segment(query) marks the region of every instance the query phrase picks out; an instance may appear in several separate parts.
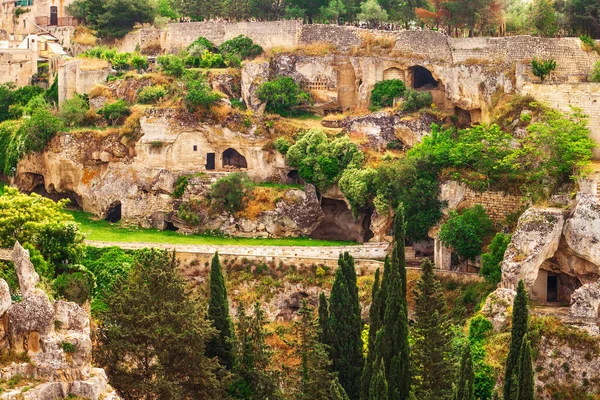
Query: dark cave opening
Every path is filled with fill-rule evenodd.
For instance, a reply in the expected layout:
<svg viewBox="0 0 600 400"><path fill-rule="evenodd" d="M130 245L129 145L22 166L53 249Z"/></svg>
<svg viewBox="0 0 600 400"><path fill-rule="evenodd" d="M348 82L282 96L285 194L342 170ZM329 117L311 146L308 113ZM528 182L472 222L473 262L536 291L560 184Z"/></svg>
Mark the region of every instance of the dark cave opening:
<svg viewBox="0 0 600 400"><path fill-rule="evenodd" d="M434 78L431 72L427 69L421 66L412 67L413 77L413 89L422 89L426 90L435 89L438 87L438 82Z"/></svg>
<svg viewBox="0 0 600 400"><path fill-rule="evenodd" d="M246 158L234 149L229 148L223 152L223 167L230 166L237 168L247 168L247 162Z"/></svg>
<svg viewBox="0 0 600 400"><path fill-rule="evenodd" d="M120 201L116 201L111 204L107 210L105 220L111 223L116 223L120 221L122 216L122 206Z"/></svg>
<svg viewBox="0 0 600 400"><path fill-rule="evenodd" d="M361 243L373 237L373 233L370 229L370 218L372 211L367 213L361 213L356 220L353 214L344 201L325 197L321 197L321 208L324 214L324 217L319 225L310 236L316 239L329 240L352 241Z"/></svg>

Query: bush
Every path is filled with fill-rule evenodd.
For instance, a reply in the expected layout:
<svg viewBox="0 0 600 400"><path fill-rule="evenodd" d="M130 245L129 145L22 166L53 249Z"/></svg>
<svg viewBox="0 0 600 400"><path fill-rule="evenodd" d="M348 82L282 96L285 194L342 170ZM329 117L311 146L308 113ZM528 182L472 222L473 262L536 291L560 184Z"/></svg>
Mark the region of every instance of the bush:
<svg viewBox="0 0 600 400"><path fill-rule="evenodd" d="M116 125L122 123L125 118L131 114L130 107L126 104L124 100L119 100L107 104L97 112L104 117L110 125Z"/></svg>
<svg viewBox="0 0 600 400"><path fill-rule="evenodd" d="M404 97L404 101L402 105L402 111L407 112L414 112L419 110L423 108L431 107L433 102L433 98L430 92L417 91L413 90L406 90Z"/></svg>
<svg viewBox="0 0 600 400"><path fill-rule="evenodd" d="M89 275L82 272L77 272L73 273L65 273L58 276L53 283L53 287L57 294L66 299L81 305L91 299L91 289L94 285L90 282Z"/></svg>
<svg viewBox="0 0 600 400"><path fill-rule="evenodd" d="M223 58L221 54L217 54L213 53L208 50L205 50L202 55L200 61L200 67L205 68L221 68L225 66Z"/></svg>
<svg viewBox="0 0 600 400"><path fill-rule="evenodd" d="M393 102L394 98L403 97L406 87L403 81L399 79L392 79L390 80L386 80L376 83L371 93L371 109L374 109L393 106Z"/></svg>
<svg viewBox="0 0 600 400"><path fill-rule="evenodd" d="M584 45L584 47L590 50L598 50L598 47L594 39L588 35L583 35L579 36L580 39Z"/></svg>
<svg viewBox="0 0 600 400"><path fill-rule="evenodd" d="M501 262L503 261L505 252L511 240L512 235L501 233L497 233L489 246L490 252L482 255L482 267L479 273L487 282L496 285L501 281Z"/></svg>
<svg viewBox="0 0 600 400"><path fill-rule="evenodd" d="M296 82L290 77L277 77L271 81L263 83L257 92L259 100L266 103L266 110L275 113L282 115L289 115L294 113L299 105L307 103L311 100L308 93L304 92Z"/></svg>
<svg viewBox="0 0 600 400"><path fill-rule="evenodd" d="M210 187L210 201L212 208L219 212L224 210L233 213L241 211L244 205L244 197L249 193L253 186L253 184L246 173L236 172L221 178Z"/></svg>
<svg viewBox="0 0 600 400"><path fill-rule="evenodd" d="M184 60L180 57L173 55L162 55L157 58L157 63L159 64L160 68L166 75L173 76L178 78L182 76L185 70Z"/></svg>
<svg viewBox="0 0 600 400"><path fill-rule="evenodd" d="M221 98L219 94L212 91L202 74L195 72L197 73L189 73L186 77L187 94L184 100L187 107L190 112L196 110L199 106L207 110Z"/></svg>
<svg viewBox="0 0 600 400"><path fill-rule="evenodd" d="M86 117L87 112L89 109L89 104L86 99L79 95L74 96L76 97L69 99L64 102L58 115L67 126L83 126L87 118Z"/></svg>
<svg viewBox="0 0 600 400"><path fill-rule="evenodd" d="M556 60L552 59L540 59L534 58L531 63L532 73L536 76L540 78L541 82L544 82L546 77L551 74L551 72L555 70L557 65Z"/></svg>
<svg viewBox="0 0 600 400"><path fill-rule="evenodd" d="M240 35L235 38L224 42L223 42L219 48L219 49L224 56L230 55L234 55L242 59L249 59L254 58L263 52L263 48L256 44L248 36Z"/></svg>
<svg viewBox="0 0 600 400"><path fill-rule="evenodd" d="M600 61L597 61L594 65L594 66L591 73L590 72L589 81L592 82L596 82L600 83Z"/></svg>
<svg viewBox="0 0 600 400"><path fill-rule="evenodd" d="M166 96L167 92L166 92L165 88L159 85L154 86L147 86L138 91L137 102L143 104L154 104L156 103Z"/></svg>
<svg viewBox="0 0 600 400"><path fill-rule="evenodd" d="M131 67L139 71L148 69L149 64L148 66L148 61L146 57L136 52L132 55L130 59L130 63Z"/></svg>
<svg viewBox="0 0 600 400"><path fill-rule="evenodd" d="M466 209L460 214L456 211L451 211L448 219L440 228L438 235L440 240L444 246L451 248L465 261L474 260L476 256L480 255L484 239L492 233L493 229L493 223L481 205L478 204L474 206Z"/></svg>
<svg viewBox="0 0 600 400"><path fill-rule="evenodd" d="M282 154L285 155L289 149L292 145L289 141L289 140L283 137L278 137L280 138L275 139L273 143L273 147Z"/></svg>

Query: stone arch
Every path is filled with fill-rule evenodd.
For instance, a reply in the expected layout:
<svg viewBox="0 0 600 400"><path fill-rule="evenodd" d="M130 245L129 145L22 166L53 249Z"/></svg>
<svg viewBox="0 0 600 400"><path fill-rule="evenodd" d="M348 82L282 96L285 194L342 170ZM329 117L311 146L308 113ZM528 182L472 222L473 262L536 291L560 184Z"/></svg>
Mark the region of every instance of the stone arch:
<svg viewBox="0 0 600 400"><path fill-rule="evenodd" d="M413 66L411 68L413 89L429 90L438 88L438 82L433 76L432 72L426 68L422 66Z"/></svg>
<svg viewBox="0 0 600 400"><path fill-rule="evenodd" d="M384 70L383 74L383 78L384 80L397 79L404 80L404 71L396 67L392 67L385 70Z"/></svg>
<svg viewBox="0 0 600 400"><path fill-rule="evenodd" d="M228 167L241 168L248 169L246 158L236 150L232 148L227 148L223 153L222 157L223 163L223 168Z"/></svg>

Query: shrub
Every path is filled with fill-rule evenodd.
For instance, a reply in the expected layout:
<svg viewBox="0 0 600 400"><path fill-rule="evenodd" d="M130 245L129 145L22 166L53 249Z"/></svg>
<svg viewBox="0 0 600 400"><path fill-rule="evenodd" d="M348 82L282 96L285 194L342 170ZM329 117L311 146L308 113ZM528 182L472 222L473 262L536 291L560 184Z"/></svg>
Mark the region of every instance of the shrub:
<svg viewBox="0 0 600 400"><path fill-rule="evenodd" d="M234 54L227 54L225 57L224 62L227 67L232 68L241 68L241 61L240 57Z"/></svg>
<svg viewBox="0 0 600 400"><path fill-rule="evenodd" d="M181 198L185 192L186 189L188 185L190 177L192 176L188 175L184 175L179 177L178 177L174 186L173 192L171 196L175 198Z"/></svg>
<svg viewBox="0 0 600 400"><path fill-rule="evenodd" d="M86 99L79 95L74 96L76 97L69 99L64 102L58 115L67 126L83 126L87 118L86 117L87 112L89 109L89 104Z"/></svg>
<svg viewBox="0 0 600 400"><path fill-rule="evenodd" d="M147 86L138 91L137 102L143 104L154 104L156 103L166 96L167 93L164 87L158 85L156 86Z"/></svg>
<svg viewBox="0 0 600 400"><path fill-rule="evenodd" d="M598 47L594 39L588 35L581 35L579 37L583 44L585 49L594 50L598 50Z"/></svg>
<svg viewBox="0 0 600 400"><path fill-rule="evenodd" d="M374 109L385 107L392 107L394 98L403 97L406 87L403 81L399 79L389 79L391 80L386 80L376 83L371 93L371 108Z"/></svg>
<svg viewBox="0 0 600 400"><path fill-rule="evenodd" d="M186 48L190 56L197 57L201 57L205 50L215 53L219 51L217 47L209 40L204 37L200 36Z"/></svg>
<svg viewBox="0 0 600 400"><path fill-rule="evenodd" d="M220 45L219 49L224 56L231 55L235 55L241 59L249 59L254 58L263 52L263 48L256 44L249 37L242 35L237 36L237 37L224 42Z"/></svg>
<svg viewBox="0 0 600 400"><path fill-rule="evenodd" d="M244 198L252 188L253 184L246 173L236 172L221 178L210 187L210 199L211 205L216 211L220 211L224 210L233 213L237 212L243 209L244 202Z"/></svg>
<svg viewBox="0 0 600 400"><path fill-rule="evenodd" d="M511 235L502 233L497 233L489 246L490 252L482 255L482 267L479 273L487 281L495 285L499 283L501 279L501 262L503 261L505 252L511 240Z"/></svg>
<svg viewBox="0 0 600 400"><path fill-rule="evenodd" d="M185 70L185 66L184 62L182 58L174 55L162 55L157 58L157 63L160 65L160 69L167 75L173 76L178 78L182 76Z"/></svg>
<svg viewBox="0 0 600 400"><path fill-rule="evenodd" d="M597 61L594 65L589 77L589 81L593 82L597 82L600 83L600 61Z"/></svg>
<svg viewBox="0 0 600 400"><path fill-rule="evenodd" d="M101 109L97 112L101 115L106 119L108 123L112 125L116 125L122 122L125 118L131 114L131 110L124 100L119 100L107 104Z"/></svg>
<svg viewBox="0 0 600 400"><path fill-rule="evenodd" d="M307 103L311 100L308 93L304 92L296 82L290 77L277 77L271 81L263 83L257 92L259 100L266 103L266 111L273 112L282 115L289 115L294 113L299 105Z"/></svg>
<svg viewBox="0 0 600 400"><path fill-rule="evenodd" d="M130 63L131 67L139 71L148 69L148 62L147 58L136 52L132 55L130 59Z"/></svg>
<svg viewBox="0 0 600 400"><path fill-rule="evenodd" d="M220 99L219 94L212 91L203 75L197 72L187 74L186 77L187 94L184 100L189 111L193 111L199 107L206 109L208 109Z"/></svg>
<svg viewBox="0 0 600 400"><path fill-rule="evenodd" d="M215 54L208 50L205 50L202 55L200 61L200 67L205 68L221 68L225 66L223 58L221 54Z"/></svg>
<svg viewBox="0 0 600 400"><path fill-rule="evenodd" d="M289 140L283 137L278 137L280 138L275 139L273 143L273 147L282 154L285 155L289 149L292 145L289 141Z"/></svg>
<svg viewBox="0 0 600 400"><path fill-rule="evenodd" d="M414 112L423 108L430 107L433 102L433 98L430 92L417 91L413 90L406 90L404 97L404 101L402 105L402 111L407 112Z"/></svg>
<svg viewBox="0 0 600 400"><path fill-rule="evenodd" d="M81 305L83 304L91 298L91 289L93 286L90 282L89 276L81 272L76 272L74 273L65 273L58 276L53 283L53 287L57 294L66 299Z"/></svg>
<svg viewBox="0 0 600 400"><path fill-rule="evenodd" d="M546 77L551 74L551 72L555 70L557 65L556 60L552 59L540 59L534 58L531 63L532 73L536 76L540 78L541 82L544 82Z"/></svg>
<svg viewBox="0 0 600 400"><path fill-rule="evenodd" d="M74 353L78 350L77 349L76 345L69 342L62 342L61 345L62 350L66 353Z"/></svg>

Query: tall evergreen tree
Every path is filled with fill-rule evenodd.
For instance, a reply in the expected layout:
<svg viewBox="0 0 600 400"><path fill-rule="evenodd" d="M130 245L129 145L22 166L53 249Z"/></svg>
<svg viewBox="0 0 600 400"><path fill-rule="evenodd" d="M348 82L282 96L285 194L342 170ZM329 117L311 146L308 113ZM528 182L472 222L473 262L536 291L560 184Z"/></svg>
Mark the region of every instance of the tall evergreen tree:
<svg viewBox="0 0 600 400"><path fill-rule="evenodd" d="M515 400L517 395L517 376L518 366L523 338L528 330L528 318L527 293L523 281L519 280L517 291L513 306L512 320L511 341L509 352L506 364L503 394L504 400Z"/></svg>
<svg viewBox="0 0 600 400"><path fill-rule="evenodd" d="M372 302L369 311L369 323L370 321L368 336L368 350L361 378L361 388L360 399L368 399L370 390L373 367L373 363L375 360L375 343L376 335L382 324L382 314L381 309L383 306L379 295L380 289L380 271L378 267L375 273L374 282L372 288Z"/></svg>
<svg viewBox="0 0 600 400"><path fill-rule="evenodd" d="M328 302L324 292L321 292L319 296L318 316L319 330L319 336L321 343L325 344L327 335L327 327L329 316L329 311Z"/></svg>
<svg viewBox="0 0 600 400"><path fill-rule="evenodd" d="M458 373L458 379L456 385L455 392L453 396L453 400L475 400L474 393L474 381L475 377L474 374L472 357L470 345L467 343L464 347L461 357L460 367Z"/></svg>
<svg viewBox="0 0 600 400"><path fill-rule="evenodd" d="M271 399L279 399L280 395L277 385L277 376L271 368L271 357L272 351L266 342L266 333L264 329L267 317L257 301L254 308L254 314L248 316L242 303L239 307L237 315L237 332L238 336L236 364L234 368L235 378L229 393L235 398L254 400Z"/></svg>
<svg viewBox="0 0 600 400"><path fill-rule="evenodd" d="M333 362L333 370L338 373L339 381L351 400L359 400L360 388L360 381L364 359L362 351L362 324L356 279L356 274L353 257L346 253L339 257L337 270L329 301L329 317L326 329L326 339Z"/></svg>
<svg viewBox="0 0 600 400"><path fill-rule="evenodd" d="M535 400L534 390L535 391L534 373L532 363L530 342L527 334L525 334L522 342L518 367L517 381L518 385L517 394L517 400Z"/></svg>
<svg viewBox="0 0 600 400"><path fill-rule="evenodd" d="M404 246L405 236L404 210L401 204L397 210L394 222L395 241L391 259L387 270L384 269L384 278L382 284L382 292L385 297L385 310L383 318L381 342L381 353L384 363L388 385L390 400L404 400L408 398L410 393L410 355L408 337L408 323L405 285L406 285L406 266Z"/></svg>
<svg viewBox="0 0 600 400"><path fill-rule="evenodd" d="M308 306L306 300L303 300L302 305L298 313L300 319L294 324L298 342L295 348L295 354L300 360L299 373L300 377L298 386L296 392L295 398L299 400L311 400L315 399L330 400L342 400L348 397L342 387L338 387L339 383L335 374L330 372L331 361L328 354L323 345L318 339L318 324L313 315L313 309Z"/></svg>
<svg viewBox="0 0 600 400"><path fill-rule="evenodd" d="M383 359L379 358L374 363L373 368L374 372L372 381L371 381L369 393L368 400L388 400L388 384L386 378L385 368L384 364Z"/></svg>
<svg viewBox="0 0 600 400"><path fill-rule="evenodd" d="M213 325L218 331L218 335L213 338L209 343L207 347L207 356L212 357L218 357L220 363L228 369L232 369L234 361L233 346L234 335L232 322L229 313L229 305L227 292L218 253L215 253L211 263L210 280L209 287L210 289L208 311L208 319L212 321Z"/></svg>
<svg viewBox="0 0 600 400"><path fill-rule="evenodd" d="M440 284L434 274L434 265L428 258L421 265L422 270L421 275L414 291L416 305L415 312L414 338L413 355L415 363L415 369L420 376L420 380L415 392L418 399L447 399L451 397L452 364L450 359L451 341L450 323L447 313L446 301Z"/></svg>

